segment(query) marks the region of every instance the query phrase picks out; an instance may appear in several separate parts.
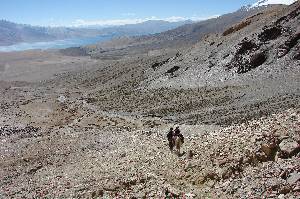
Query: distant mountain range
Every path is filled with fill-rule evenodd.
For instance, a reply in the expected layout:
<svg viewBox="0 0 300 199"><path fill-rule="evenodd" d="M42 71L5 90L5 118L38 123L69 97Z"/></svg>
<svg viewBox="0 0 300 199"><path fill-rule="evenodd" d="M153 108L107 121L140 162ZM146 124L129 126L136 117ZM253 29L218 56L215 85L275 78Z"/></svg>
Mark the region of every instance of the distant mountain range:
<svg viewBox="0 0 300 199"><path fill-rule="evenodd" d="M189 20L176 22L171 22L160 20L151 20L137 24L131 24L119 26L105 27L90 26L88 27L47 27L33 26L25 24L19 24L5 20L0 20L0 46L7 46L24 42L28 43L37 42L51 41L65 39L91 37L101 36L120 37L125 37L125 41L119 39L114 41L114 47L118 43L133 43L135 44L148 42L153 43L152 41L166 44L165 41L168 41L167 45L172 45L177 42L179 37L184 44L198 41L203 35L222 31L227 27L243 19L244 18L253 14L267 5L272 4L291 4L297 0L261 0L252 5L244 7L236 12L225 15L221 17L195 23ZM133 38L128 39L128 36L140 36L143 35L143 37ZM163 33L161 34L155 34L157 33Z"/></svg>
<svg viewBox="0 0 300 199"><path fill-rule="evenodd" d="M192 23L192 21L171 22L159 20L152 20L137 24L126 25L103 28L96 27L90 28L80 28L58 27L44 27L34 26L23 24L19 24L4 20L0 20L0 46L6 46L15 44L23 42L37 42L50 41L64 39L85 37L106 36L115 36L113 37L125 36L148 35L166 31L177 27L185 24Z"/></svg>
<svg viewBox="0 0 300 199"><path fill-rule="evenodd" d="M105 28L100 28L102 32L104 32L107 34L111 34L123 36L138 35L146 35L158 33L170 30L186 24L190 24L194 23L193 21L189 20L174 22L170 22L162 20L150 20L145 22L136 24L129 24L120 26L116 26Z"/></svg>
<svg viewBox="0 0 300 199"><path fill-rule="evenodd" d="M163 49L166 48L182 48L190 46L196 43L206 36L216 33L221 33L235 24L249 17L260 13L272 6L265 6L249 8L248 6L243 7L238 10L234 12L230 13L214 18L194 23L188 24L183 25L174 29L159 33L151 35L128 37L119 38L93 45L87 47L87 51L89 51L92 56L97 58L114 57L114 55L134 55L138 52L142 52L146 53L150 51Z"/></svg>

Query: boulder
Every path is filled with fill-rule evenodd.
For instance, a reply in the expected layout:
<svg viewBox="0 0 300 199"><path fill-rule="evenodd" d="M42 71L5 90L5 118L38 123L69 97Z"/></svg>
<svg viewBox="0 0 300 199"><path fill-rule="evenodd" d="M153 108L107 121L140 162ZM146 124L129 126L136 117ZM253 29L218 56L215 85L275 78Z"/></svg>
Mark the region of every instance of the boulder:
<svg viewBox="0 0 300 199"><path fill-rule="evenodd" d="M288 50L286 46L280 46L277 51L277 55L279 59L280 58L286 55L289 51L289 48Z"/></svg>
<svg viewBox="0 0 300 199"><path fill-rule="evenodd" d="M276 154L278 146L277 148L277 145L275 143L272 143L268 144L263 144L261 145L261 149L267 157L267 160L271 160L274 161L275 159Z"/></svg>
<svg viewBox="0 0 300 199"><path fill-rule="evenodd" d="M300 181L300 173L296 172L292 173L291 173L287 179L287 182L291 185L295 184L296 182Z"/></svg>
<svg viewBox="0 0 300 199"><path fill-rule="evenodd" d="M104 191L102 190L95 190L97 191L93 191L92 194L92 198L96 198L103 197L104 193Z"/></svg>
<svg viewBox="0 0 300 199"><path fill-rule="evenodd" d="M300 147L298 143L294 140L290 138L288 139L284 139L279 145L281 152L281 157L284 158L288 158L295 155L300 151Z"/></svg>
<svg viewBox="0 0 300 199"><path fill-rule="evenodd" d="M120 187L120 186L112 182L109 182L105 184L103 188L105 191L117 191Z"/></svg>
<svg viewBox="0 0 300 199"><path fill-rule="evenodd" d="M290 191L291 193L292 187L287 185L288 186L281 186L283 187L279 188L278 193L283 194L288 194Z"/></svg>
<svg viewBox="0 0 300 199"><path fill-rule="evenodd" d="M294 187L293 191L296 192L300 192L300 186L298 185Z"/></svg>
<svg viewBox="0 0 300 199"><path fill-rule="evenodd" d="M285 195L284 194L280 194L278 197L278 199L284 199L285 197Z"/></svg>

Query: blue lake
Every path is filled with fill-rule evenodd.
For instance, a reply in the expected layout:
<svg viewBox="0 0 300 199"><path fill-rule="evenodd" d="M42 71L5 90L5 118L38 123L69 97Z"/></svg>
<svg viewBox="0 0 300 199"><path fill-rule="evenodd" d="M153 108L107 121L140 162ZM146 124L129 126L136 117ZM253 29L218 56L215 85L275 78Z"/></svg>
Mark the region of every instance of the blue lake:
<svg viewBox="0 0 300 199"><path fill-rule="evenodd" d="M23 43L7 46L0 46L0 52L22 51L26 50L37 49L60 49L72 47L77 47L87 45L94 44L98 42L106 41L112 39L112 36L96 36L98 37L79 38L60 40L58 40L46 42Z"/></svg>

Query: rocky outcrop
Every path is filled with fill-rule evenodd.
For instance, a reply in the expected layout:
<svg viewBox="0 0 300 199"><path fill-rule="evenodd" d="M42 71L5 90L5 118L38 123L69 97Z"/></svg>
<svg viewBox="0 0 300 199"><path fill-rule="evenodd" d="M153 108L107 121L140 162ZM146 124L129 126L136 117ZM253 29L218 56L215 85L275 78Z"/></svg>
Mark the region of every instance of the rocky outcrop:
<svg viewBox="0 0 300 199"><path fill-rule="evenodd" d="M222 36L226 36L233 33L238 31L242 29L251 24L251 21L249 20L245 20L247 21L244 21L236 25L231 27L225 31L223 32Z"/></svg>
<svg viewBox="0 0 300 199"><path fill-rule="evenodd" d="M184 50L180 59L170 60L159 67L160 69L147 73L147 79L144 86L151 88L159 88L163 87L174 88L192 88L210 85L218 86L223 85L230 85L242 83L248 84L255 79L259 78L262 81L274 76L278 77L282 75L282 71L286 71L287 66L292 73L298 71L297 67L299 38L299 20L296 19L299 15L299 1L286 8L275 7L255 15L247 19L228 29L222 34L209 34L191 48ZM175 78L166 79L165 72L175 66L180 67L180 72L176 73Z"/></svg>
<svg viewBox="0 0 300 199"><path fill-rule="evenodd" d="M283 32L284 31L282 27L278 26L274 26L269 28L268 27L264 27L264 30L260 33L258 37L260 41L265 42L272 40L274 40L281 36Z"/></svg>

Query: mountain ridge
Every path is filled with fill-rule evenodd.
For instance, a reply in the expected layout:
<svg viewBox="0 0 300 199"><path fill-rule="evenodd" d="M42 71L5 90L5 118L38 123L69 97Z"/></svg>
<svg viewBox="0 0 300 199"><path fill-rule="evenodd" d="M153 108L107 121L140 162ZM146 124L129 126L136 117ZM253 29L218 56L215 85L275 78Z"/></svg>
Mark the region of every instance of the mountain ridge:
<svg viewBox="0 0 300 199"><path fill-rule="evenodd" d="M167 21L157 20L148 21L136 24L124 25L111 27L101 28L84 28L80 27L76 28L72 27L48 27L34 26L23 24L18 24L4 20L0 20L0 45L4 46L11 45L23 42L31 42L52 41L56 40L65 39L85 37L93 37L103 35L110 35L114 37L123 36L143 35L152 34L169 30L187 23L191 23L191 21L169 22Z"/></svg>

